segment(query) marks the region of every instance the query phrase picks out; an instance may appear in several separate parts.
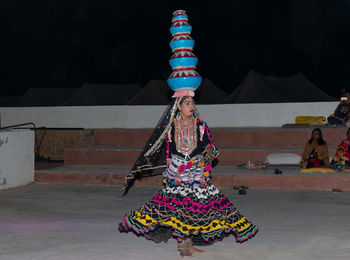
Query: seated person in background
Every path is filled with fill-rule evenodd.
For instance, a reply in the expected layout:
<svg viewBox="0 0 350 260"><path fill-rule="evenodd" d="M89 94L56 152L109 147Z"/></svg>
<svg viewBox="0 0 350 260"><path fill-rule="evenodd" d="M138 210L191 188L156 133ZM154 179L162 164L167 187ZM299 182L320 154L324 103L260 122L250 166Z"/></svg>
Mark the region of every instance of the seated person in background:
<svg viewBox="0 0 350 260"><path fill-rule="evenodd" d="M341 123L345 126L350 127L350 92L348 89L345 93L345 97L341 97L341 100L334 113L335 122L336 121L338 122L334 124Z"/></svg>
<svg viewBox="0 0 350 260"><path fill-rule="evenodd" d="M346 136L347 134L347 138L342 141L338 146L337 149L336 154L331 163L331 168L340 170L345 167L349 166L350 158L349 148L350 144L350 127L347 131Z"/></svg>
<svg viewBox="0 0 350 260"><path fill-rule="evenodd" d="M301 167L304 168L311 168L323 166L325 167L329 167L328 145L327 144L323 139L321 130L319 128L315 128L312 132L310 140L305 144L305 147L302 156Z"/></svg>
<svg viewBox="0 0 350 260"><path fill-rule="evenodd" d="M330 167L335 170L341 170L345 167L349 166L349 155L344 146L340 145L337 147L336 154L332 160Z"/></svg>

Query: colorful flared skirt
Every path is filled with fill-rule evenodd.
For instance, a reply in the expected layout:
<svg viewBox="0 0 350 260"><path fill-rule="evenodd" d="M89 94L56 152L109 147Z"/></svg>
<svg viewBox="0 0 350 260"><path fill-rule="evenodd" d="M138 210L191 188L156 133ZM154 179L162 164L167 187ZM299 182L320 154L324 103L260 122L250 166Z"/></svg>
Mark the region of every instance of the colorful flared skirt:
<svg viewBox="0 0 350 260"><path fill-rule="evenodd" d="M194 245L209 245L221 240L225 237L233 235L236 241L241 243L253 237L258 232L258 227L249 222L213 184L209 183L206 187L195 186L191 187L185 186L172 186L166 185L158 192L154 195L152 199L143 205L139 210L131 211L124 217L119 225L120 232L127 232L131 231L140 236L143 236L156 242L166 242L169 238L173 237L179 242L188 237L192 239Z"/></svg>

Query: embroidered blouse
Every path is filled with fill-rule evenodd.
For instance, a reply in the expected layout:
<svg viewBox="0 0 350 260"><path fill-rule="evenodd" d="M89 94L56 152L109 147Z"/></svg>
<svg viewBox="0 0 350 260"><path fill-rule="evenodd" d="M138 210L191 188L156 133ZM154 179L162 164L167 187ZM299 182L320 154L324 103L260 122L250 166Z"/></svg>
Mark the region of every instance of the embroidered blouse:
<svg viewBox="0 0 350 260"><path fill-rule="evenodd" d="M216 149L208 127L204 121L194 118L192 123L184 126L180 126L179 122L174 121L171 126L168 132L166 139L166 158L168 159L172 158L172 155L176 155L186 159L192 158L197 155L202 153L208 146L213 146L215 156Z"/></svg>

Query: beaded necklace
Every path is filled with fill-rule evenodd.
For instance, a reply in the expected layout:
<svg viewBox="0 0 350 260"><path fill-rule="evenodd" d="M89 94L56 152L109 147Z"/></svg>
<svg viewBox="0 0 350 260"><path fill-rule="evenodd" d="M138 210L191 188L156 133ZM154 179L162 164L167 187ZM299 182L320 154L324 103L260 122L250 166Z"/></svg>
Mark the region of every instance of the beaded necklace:
<svg viewBox="0 0 350 260"><path fill-rule="evenodd" d="M190 155L197 145L197 139L196 128L197 130L196 118L191 118L187 124L185 120L185 122L181 120L175 120L175 138L176 148L178 152L184 154L186 157Z"/></svg>

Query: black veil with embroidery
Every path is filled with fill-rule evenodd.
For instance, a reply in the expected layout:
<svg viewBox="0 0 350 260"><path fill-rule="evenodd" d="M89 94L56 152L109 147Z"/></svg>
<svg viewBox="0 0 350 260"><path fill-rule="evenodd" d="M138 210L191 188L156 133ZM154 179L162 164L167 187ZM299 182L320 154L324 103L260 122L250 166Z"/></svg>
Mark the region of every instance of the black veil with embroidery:
<svg viewBox="0 0 350 260"><path fill-rule="evenodd" d="M149 139L145 145L136 161L128 174L125 178L125 184L123 190L123 195L125 195L133 184L136 179L152 175L154 170L164 168L167 166L164 164L159 166L159 162L162 154L164 154L165 148L164 142L168 131L174 118L178 112L178 104L187 97L178 97L173 99L169 105L166 108L157 124L152 133ZM200 116L196 108L194 113L197 118L201 117Z"/></svg>
<svg viewBox="0 0 350 260"><path fill-rule="evenodd" d="M125 195L133 184L136 179L146 175L151 175L154 169L160 168L164 168L166 165L157 165L161 156L165 149L165 147L163 144L168 130L177 112L177 106L180 101L180 97L172 100L170 104L166 108L147 142L141 152L138 158L132 168L128 174L125 178L124 192L123 195Z"/></svg>

